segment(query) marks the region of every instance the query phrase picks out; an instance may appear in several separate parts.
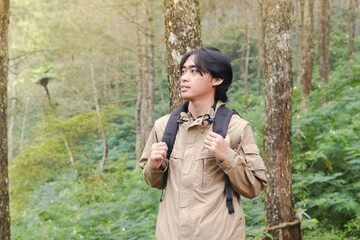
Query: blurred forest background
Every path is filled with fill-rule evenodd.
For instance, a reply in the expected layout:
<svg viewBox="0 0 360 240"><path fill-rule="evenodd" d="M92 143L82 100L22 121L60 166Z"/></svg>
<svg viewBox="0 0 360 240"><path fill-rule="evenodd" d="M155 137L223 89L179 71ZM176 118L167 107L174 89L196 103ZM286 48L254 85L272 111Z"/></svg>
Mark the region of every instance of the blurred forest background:
<svg viewBox="0 0 360 240"><path fill-rule="evenodd" d="M154 105L153 120L170 112L164 34L163 1L145 1L125 0L11 0L10 9L9 43L8 124L11 233L14 239L154 239L156 217L161 192L150 188L144 182L136 161L136 113L139 87L143 78L141 67L141 50L147 43L142 37L149 33L144 30L144 22L150 24L154 63L153 67ZM294 0L292 28L293 64L292 155L293 189L297 214L302 220L304 239L360 239L360 149L359 139L360 125L360 45L359 2L351 0L330 0L328 17L326 79L325 83L319 63L319 27L320 1L313 1L314 63L309 98L304 98L299 81L299 67L303 24L307 17L301 10L303 0ZM229 107L235 108L253 127L259 149L263 144L264 112L264 76L262 68L262 21L261 0L200 0L200 11L202 44L217 47L230 58L234 71L233 83L229 93ZM252 201L243 198L248 239L256 239L264 233L258 229L266 226L263 195Z"/></svg>

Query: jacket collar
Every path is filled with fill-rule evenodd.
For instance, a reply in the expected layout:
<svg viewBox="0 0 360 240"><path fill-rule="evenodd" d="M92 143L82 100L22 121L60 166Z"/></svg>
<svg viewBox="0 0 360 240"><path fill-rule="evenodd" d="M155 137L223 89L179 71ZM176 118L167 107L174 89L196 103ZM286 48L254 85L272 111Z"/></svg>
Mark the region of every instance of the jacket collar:
<svg viewBox="0 0 360 240"><path fill-rule="evenodd" d="M214 104L207 112L207 113L198 117L198 119L201 119L200 123L206 121L207 123L209 118L214 119L217 111L220 106L225 105L225 103L220 100L219 100L214 103ZM184 106L184 112L183 110L180 114L180 120L187 122L191 119L195 120L191 114L188 110L188 103L185 103Z"/></svg>

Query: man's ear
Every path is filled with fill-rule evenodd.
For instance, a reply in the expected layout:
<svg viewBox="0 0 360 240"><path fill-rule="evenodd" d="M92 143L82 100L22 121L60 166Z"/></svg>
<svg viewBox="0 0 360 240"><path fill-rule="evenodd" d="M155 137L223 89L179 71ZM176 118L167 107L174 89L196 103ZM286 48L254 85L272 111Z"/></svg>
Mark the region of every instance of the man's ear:
<svg viewBox="0 0 360 240"><path fill-rule="evenodd" d="M212 81L213 86L216 87L214 86L218 86L225 80L221 78L213 78Z"/></svg>

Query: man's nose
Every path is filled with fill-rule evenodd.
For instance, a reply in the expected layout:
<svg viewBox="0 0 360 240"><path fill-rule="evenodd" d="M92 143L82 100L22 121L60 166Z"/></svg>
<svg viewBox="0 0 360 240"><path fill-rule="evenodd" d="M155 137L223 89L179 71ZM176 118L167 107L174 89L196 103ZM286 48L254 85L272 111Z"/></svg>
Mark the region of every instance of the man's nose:
<svg viewBox="0 0 360 240"><path fill-rule="evenodd" d="M181 75L180 79L182 83L183 82L188 81L188 76L187 72L185 72Z"/></svg>

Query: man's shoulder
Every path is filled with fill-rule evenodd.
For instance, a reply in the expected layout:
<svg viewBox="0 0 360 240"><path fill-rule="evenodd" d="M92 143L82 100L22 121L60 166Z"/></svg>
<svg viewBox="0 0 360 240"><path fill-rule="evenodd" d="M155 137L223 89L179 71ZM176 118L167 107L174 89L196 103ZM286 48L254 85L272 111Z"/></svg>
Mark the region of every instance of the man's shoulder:
<svg viewBox="0 0 360 240"><path fill-rule="evenodd" d="M233 122L235 124L247 126L246 125L250 123L239 115L237 114L233 114L231 119L230 123Z"/></svg>
<svg viewBox="0 0 360 240"><path fill-rule="evenodd" d="M249 122L238 115L234 113L229 123L228 130L230 133L231 131L238 132L242 132L245 128L246 126L250 124Z"/></svg>
<svg viewBox="0 0 360 240"><path fill-rule="evenodd" d="M166 114L168 115L165 115L161 117L156 120L154 126L155 130L164 130L166 126L170 116L170 114Z"/></svg>

